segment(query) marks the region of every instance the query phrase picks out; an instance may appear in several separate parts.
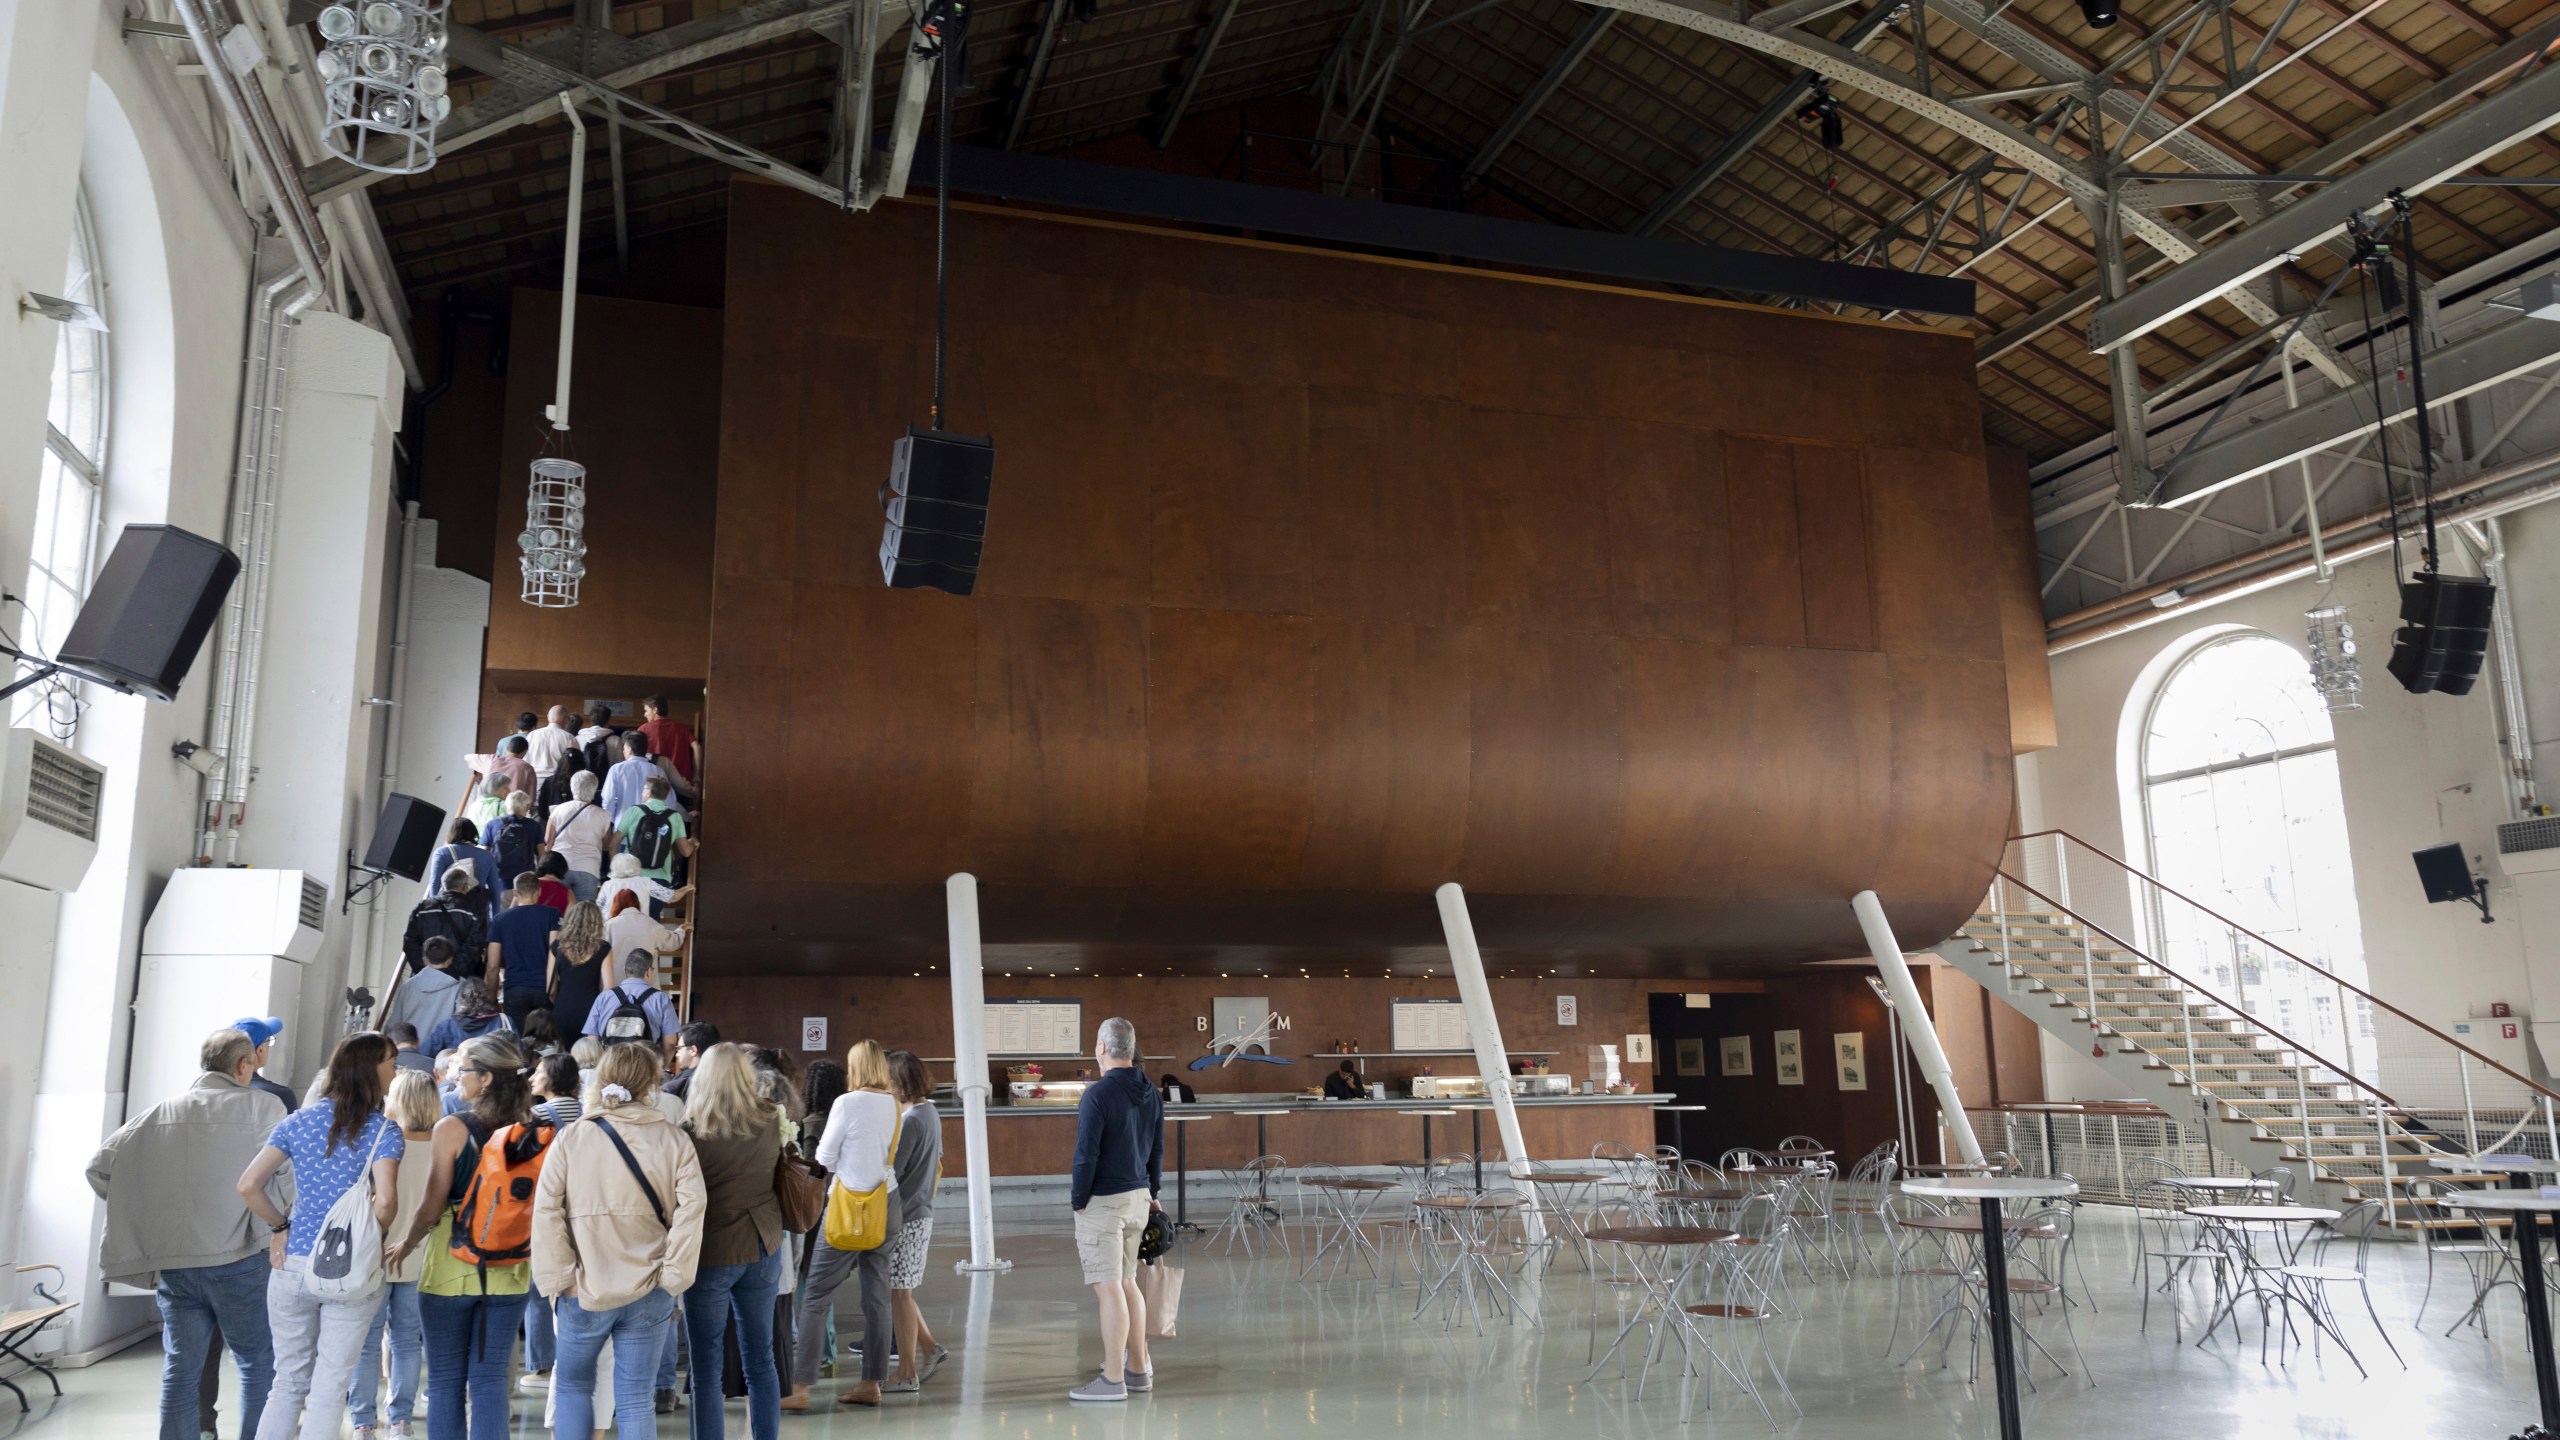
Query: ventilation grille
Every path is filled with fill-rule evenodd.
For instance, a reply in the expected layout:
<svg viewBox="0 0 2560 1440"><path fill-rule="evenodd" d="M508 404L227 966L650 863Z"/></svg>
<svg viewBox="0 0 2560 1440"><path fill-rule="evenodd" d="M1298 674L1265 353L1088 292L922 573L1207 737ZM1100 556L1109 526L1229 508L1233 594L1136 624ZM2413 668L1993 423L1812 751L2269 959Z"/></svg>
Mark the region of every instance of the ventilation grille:
<svg viewBox="0 0 2560 1440"><path fill-rule="evenodd" d="M2500 824L2498 833L2500 854L2514 854L2560 848L2560 817L2544 817Z"/></svg>
<svg viewBox="0 0 2560 1440"><path fill-rule="evenodd" d="M325 930L326 903L329 891L327 885L306 874L301 880L299 919L302 926L316 932Z"/></svg>
<svg viewBox="0 0 2560 1440"><path fill-rule="evenodd" d="M74 753L50 745L38 744L31 746L26 817L89 842L95 842L99 814L104 770L85 761Z"/></svg>

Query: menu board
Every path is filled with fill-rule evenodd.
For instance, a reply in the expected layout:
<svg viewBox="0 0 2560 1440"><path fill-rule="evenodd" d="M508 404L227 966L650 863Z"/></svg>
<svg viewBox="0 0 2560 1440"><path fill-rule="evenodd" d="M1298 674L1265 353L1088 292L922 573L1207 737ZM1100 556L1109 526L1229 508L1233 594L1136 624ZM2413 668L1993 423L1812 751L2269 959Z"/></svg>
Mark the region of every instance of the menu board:
<svg viewBox="0 0 2560 1440"><path fill-rule="evenodd" d="M1085 1051L1080 1001L1069 999L990 999L983 1001L983 1020L987 1053L993 1057L1078 1055Z"/></svg>
<svg viewBox="0 0 2560 1440"><path fill-rule="evenodd" d="M1462 1001L1452 999L1396 999L1391 1002L1391 1048L1396 1051L1419 1050L1463 1050L1472 1048L1472 1040Z"/></svg>

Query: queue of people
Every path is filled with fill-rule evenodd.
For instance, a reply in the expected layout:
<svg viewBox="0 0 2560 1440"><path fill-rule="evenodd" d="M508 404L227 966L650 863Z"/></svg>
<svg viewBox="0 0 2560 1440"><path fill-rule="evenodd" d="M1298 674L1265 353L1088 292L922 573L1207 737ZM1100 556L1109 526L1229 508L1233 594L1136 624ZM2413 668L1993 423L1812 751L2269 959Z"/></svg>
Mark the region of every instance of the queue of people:
<svg viewBox="0 0 2560 1440"><path fill-rule="evenodd" d="M654 1437L658 1416L688 1408L695 1440L723 1440L722 1394L743 1395L752 1440L771 1440L834 1360L833 1298L848 1280L860 1286L859 1376L835 1397L853 1407L920 1390L949 1359L917 1305L941 1165L941 1130L922 1061L867 1040L800 1077L783 1050L725 1042L708 1023L675 1024L665 997L636 972L595 1000L590 1017L637 1034L582 1034L571 1049L538 1055L475 978L457 987L487 1023L420 1068L404 1058L435 1050L369 1031L340 1040L307 1099L295 1106L252 1082L280 1023L252 1018L206 1037L194 1086L128 1122L98 1151L87 1176L108 1204L102 1257L113 1278L155 1288L164 1322L162 1440L193 1440L209 1427L200 1385L218 1345L235 1361L243 1440L391 1439L502 1440L523 1392L545 1392L544 1427L561 1436ZM884 1221L866 1242L846 1241L785 1203L797 1173L885 1201Z"/></svg>

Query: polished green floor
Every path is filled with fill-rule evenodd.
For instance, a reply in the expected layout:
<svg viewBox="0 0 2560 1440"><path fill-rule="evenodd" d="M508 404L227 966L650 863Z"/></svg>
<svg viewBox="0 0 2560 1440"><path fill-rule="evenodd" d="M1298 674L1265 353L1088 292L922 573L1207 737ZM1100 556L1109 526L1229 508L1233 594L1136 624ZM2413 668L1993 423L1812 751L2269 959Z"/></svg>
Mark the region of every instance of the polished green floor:
<svg viewBox="0 0 2560 1440"><path fill-rule="evenodd" d="M1413 1282L1383 1292L1365 1279L1302 1284L1290 1257L1224 1257L1190 1246L1179 1338L1160 1342L1157 1391L1119 1406L1070 1405L1064 1391L1091 1373L1099 1351L1065 1227L1008 1213L999 1249L1016 1267L1005 1276L955 1277L956 1236L941 1244L924 1294L930 1322L958 1354L928 1390L878 1411L837 1411L784 1419L786 1437L875 1435L1158 1440L1267 1437L1653 1437L1677 1433L1678 1379L1658 1369L1641 1399L1612 1377L1584 1382L1593 1288L1575 1260L1560 1266L1542 1289L1543 1328L1490 1322L1482 1339L1463 1317L1453 1330L1412 1319ZM2072 1319L2089 1373L2062 1378L2040 1363L2024 1407L2026 1434L2135 1440L2240 1437L2508 1437L2533 1418L2522 1321L2512 1289L2492 1296L2485 1325L2443 1336L2470 1298L2460 1267L2441 1261L2426 1331L2412 1326L2425 1270L2414 1246L2375 1246L2375 1298L2408 1366L2400 1369L2361 1313L2346 1319L2346 1335L2372 1374L2364 1378L2333 1346L2260 1356L2254 1311L2242 1345L2229 1332L2199 1348L2193 1296L2184 1344L2158 1302L2141 1330L2125 1212L2091 1206L2083 1224L2083 1257L2095 1306ZM1785 1434L1811 1436L1973 1436L1993 1433L1989 1362L1971 1383L1961 1337L1946 1369L1930 1354L1906 1367L1884 1356L1892 1287L1870 1277L1800 1287L1804 1317L1773 1327L1774 1349L1806 1411L1801 1419L1780 1413ZM154 1433L157 1355L145 1347L65 1376L66 1395L17 1420L0 1413L0 1440L124 1440ZM1735 1437L1769 1433L1755 1408L1720 1388L1689 1429ZM519 1398L516 1435L538 1434L539 1396ZM728 1406L728 1433L746 1435L742 1405ZM662 1437L688 1434L682 1414L659 1422Z"/></svg>

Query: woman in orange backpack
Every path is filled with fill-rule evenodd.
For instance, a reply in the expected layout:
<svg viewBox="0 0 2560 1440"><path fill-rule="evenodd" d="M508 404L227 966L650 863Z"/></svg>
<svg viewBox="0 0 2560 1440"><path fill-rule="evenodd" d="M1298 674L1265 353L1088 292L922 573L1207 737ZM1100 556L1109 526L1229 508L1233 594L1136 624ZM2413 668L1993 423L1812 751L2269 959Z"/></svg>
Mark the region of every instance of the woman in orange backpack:
<svg viewBox="0 0 2560 1440"><path fill-rule="evenodd" d="M510 1036L484 1035L465 1042L458 1057L458 1086L467 1108L436 1122L426 1194L385 1258L394 1265L414 1249L422 1252L418 1302L427 1348L428 1440L506 1440L509 1429L509 1367L529 1288L529 1242L532 1192L553 1130L533 1122L522 1054Z"/></svg>

